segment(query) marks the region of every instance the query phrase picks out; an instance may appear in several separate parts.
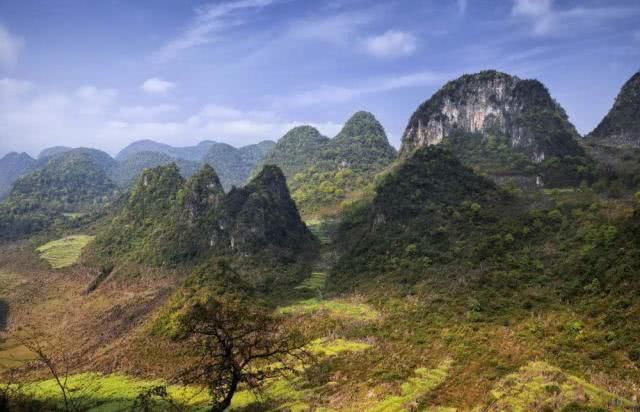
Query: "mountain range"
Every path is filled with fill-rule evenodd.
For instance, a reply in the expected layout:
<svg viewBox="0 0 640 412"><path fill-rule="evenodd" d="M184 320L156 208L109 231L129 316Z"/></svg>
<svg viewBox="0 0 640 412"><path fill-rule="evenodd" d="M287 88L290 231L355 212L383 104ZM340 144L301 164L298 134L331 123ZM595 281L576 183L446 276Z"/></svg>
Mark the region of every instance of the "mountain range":
<svg viewBox="0 0 640 412"><path fill-rule="evenodd" d="M0 162L18 178L0 207L0 278L20 287L6 286L9 336L28 321L55 331L66 359L83 359L74 376L79 382L135 376L145 382L171 381L173 385L131 395L134 390L77 399L103 407L109 401L128 406L144 401L195 410L218 397L217 387L198 397L183 395L194 385L210 385L210 380L186 380L183 366L195 360L208 374L207 356L217 338L229 352L234 338L251 346L247 353L263 348L263 339L289 330L304 338L311 360L285 357L253 363L243 384L232 387L231 410L289 410L374 411L441 410L621 411L638 409L640 377L640 193L638 141L640 96L638 73L624 85L611 110L593 132L582 138L544 84L492 70L463 76L447 83L409 116L399 153L389 143L384 128L370 112L357 111L334 138L327 137L311 126L296 126L277 141L237 148L209 141L179 149L149 141L135 142L115 157L88 148L48 150L37 160L14 154ZM36 246L49 241L69 247L69 236L92 236L67 269L46 268L34 255ZM222 339L223 327L208 327L213 320L246 322L254 309L278 323L263 323L265 333L246 332ZM27 369L32 396L47 403L45 370ZM291 361L292 375L269 375L275 366ZM211 338L206 345L193 348L195 327ZM239 312L230 314L212 301L237 304ZM206 315L193 324L185 320L196 308ZM0 358L14 347L0 343Z"/></svg>

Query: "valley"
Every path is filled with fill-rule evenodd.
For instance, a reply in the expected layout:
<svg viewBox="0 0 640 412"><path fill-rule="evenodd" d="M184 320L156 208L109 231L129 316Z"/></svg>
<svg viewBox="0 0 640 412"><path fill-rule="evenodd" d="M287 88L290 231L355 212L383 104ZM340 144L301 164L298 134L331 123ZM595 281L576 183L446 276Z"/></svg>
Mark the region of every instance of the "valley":
<svg viewBox="0 0 640 412"><path fill-rule="evenodd" d="M150 141L135 142L114 158L95 149L56 148L18 168L14 154L4 162L18 175L0 206L0 394L10 410L119 411L133 410L210 411L632 411L640 408L640 188L637 175L638 110L638 75L632 77L594 137L581 137L543 84L495 71L485 71L450 81L420 106L409 119L399 152L390 145L383 127L370 112L356 112L332 139L310 126L295 126L278 141L237 148L209 141L190 147L174 147Z"/></svg>

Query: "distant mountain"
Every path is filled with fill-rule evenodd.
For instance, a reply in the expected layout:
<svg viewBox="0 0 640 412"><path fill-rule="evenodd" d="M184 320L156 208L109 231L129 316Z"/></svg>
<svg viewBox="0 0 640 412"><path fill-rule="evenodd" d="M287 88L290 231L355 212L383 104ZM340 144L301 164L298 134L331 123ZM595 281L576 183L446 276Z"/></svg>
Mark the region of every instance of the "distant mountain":
<svg viewBox="0 0 640 412"><path fill-rule="evenodd" d="M259 175L243 188L234 189L225 196L218 176L210 166L205 164L203 168L186 181L182 178L175 164L145 170L134 187L127 202L107 228L99 234L91 253L103 261L135 260L161 266L183 263L205 256L216 255L263 256L265 260L295 261L301 253L314 248L315 241L301 220L295 205L291 199L282 172L274 166L266 167Z"/></svg>
<svg viewBox="0 0 640 412"><path fill-rule="evenodd" d="M212 146L220 144L212 141L203 141L194 146L178 147L174 147L166 144L160 143L150 140L141 140L130 144L116 155L116 160L122 161L133 155L142 152L155 152L164 154L175 158L188 160L198 162L202 161L203 157Z"/></svg>
<svg viewBox="0 0 640 412"><path fill-rule="evenodd" d="M18 153L12 152L0 159L0 199L7 195L14 181L21 176L30 170L35 166L36 162L32 157L25 153Z"/></svg>
<svg viewBox="0 0 640 412"><path fill-rule="evenodd" d="M259 171L263 165L270 164L277 165L283 172L289 181L298 172L303 170L312 164L318 153L325 148L330 141L330 139L320 134L318 130L310 126L298 126L287 132L283 137L279 139L275 145L258 166Z"/></svg>
<svg viewBox="0 0 640 412"><path fill-rule="evenodd" d="M587 141L591 141L602 145L625 148L640 148L640 72L637 72L625 83L617 96L613 106L608 113L595 129L586 137Z"/></svg>
<svg viewBox="0 0 640 412"><path fill-rule="evenodd" d="M465 75L448 83L420 106L411 117L402 138L401 155L405 157L420 147L438 144L445 144L465 163L481 173L485 173L499 180L524 178L551 186L576 184L589 176L585 171L589 162L578 141L580 137L561 106L552 98L544 85L536 80L526 80L496 71L484 71L476 74Z"/></svg>
<svg viewBox="0 0 640 412"><path fill-rule="evenodd" d="M340 209L342 204L360 196L372 187L374 176L392 163L396 155L395 150L388 142L384 129L370 112L357 112L347 121L339 134L333 140L323 136L315 129L309 126L296 127L287 133L266 156L261 164L274 164L280 167L286 175L294 199L305 215L334 213Z"/></svg>
<svg viewBox="0 0 640 412"><path fill-rule="evenodd" d="M47 148L41 151L38 156L38 160L41 160L46 158L52 156L66 152L72 150L72 148L71 147L61 146L55 146L53 147Z"/></svg>
<svg viewBox="0 0 640 412"><path fill-rule="evenodd" d="M61 219L65 214L98 210L108 204L117 192L116 187L109 177L109 172L115 163L106 153L91 149L74 149L42 159L44 164L16 180L8 196L0 206L0 232L4 238L15 238L45 229L57 219Z"/></svg>
<svg viewBox="0 0 640 412"><path fill-rule="evenodd" d="M241 186L246 184L251 172L256 165L276 143L269 141L264 141L257 144L236 148L228 144L209 141L204 141L195 146L183 147L175 147L150 140L143 140L132 143L119 153L116 158L124 170L120 171L115 179L119 182L131 182L136 175L142 171L141 167L155 166L168 163L168 158L176 162L185 177L190 176L195 171L194 164L207 163L215 169L219 175L223 185L227 190L234 186ZM155 158L151 153L156 153Z"/></svg>
<svg viewBox="0 0 640 412"><path fill-rule="evenodd" d="M126 187L131 185L140 175L145 169L163 165L167 165L171 163L176 163L182 176L187 178L194 174L199 169L200 164L196 162L187 160L174 158L166 154L157 152L138 152L128 156L122 160L118 161L116 166L112 169L111 176L114 182L121 186Z"/></svg>
<svg viewBox="0 0 640 412"><path fill-rule="evenodd" d="M274 147L275 143L271 141L264 141L257 144L242 147L238 149L230 145L218 143L210 147L203 160L217 171L224 188L228 190L233 186L240 187L247 183L252 170L255 168L257 163L262 160L266 153Z"/></svg>

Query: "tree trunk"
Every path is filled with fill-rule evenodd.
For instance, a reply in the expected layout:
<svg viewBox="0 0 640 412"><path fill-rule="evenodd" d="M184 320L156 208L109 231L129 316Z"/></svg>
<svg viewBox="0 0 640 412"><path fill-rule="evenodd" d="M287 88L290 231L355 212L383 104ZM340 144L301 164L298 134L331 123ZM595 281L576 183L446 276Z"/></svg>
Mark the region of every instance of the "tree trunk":
<svg viewBox="0 0 640 412"><path fill-rule="evenodd" d="M217 403L212 407L211 412L224 412L231 404L232 399L237 389L239 382L239 376L234 373L231 380L228 391L223 400Z"/></svg>

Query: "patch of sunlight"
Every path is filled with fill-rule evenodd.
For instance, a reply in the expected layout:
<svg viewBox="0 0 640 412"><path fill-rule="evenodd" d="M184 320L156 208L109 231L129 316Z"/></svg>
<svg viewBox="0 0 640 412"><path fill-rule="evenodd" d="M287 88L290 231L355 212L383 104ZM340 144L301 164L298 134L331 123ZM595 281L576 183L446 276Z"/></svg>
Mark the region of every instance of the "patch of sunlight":
<svg viewBox="0 0 640 412"><path fill-rule="evenodd" d="M161 380L143 380L115 374L111 375L104 375L96 373L83 373L70 376L68 382L68 386L75 404L79 405L80 409L92 412L105 412L125 410L129 410L139 394L152 387L166 384ZM168 385L167 390L171 399L189 411L204 410L209 402L209 397L207 391L197 387ZM51 379L28 384L22 387L23 392L39 400L52 402L62 408L65 404L55 381ZM153 410L169 410L168 404L157 400Z"/></svg>
<svg viewBox="0 0 640 412"><path fill-rule="evenodd" d="M75 264L78 260L82 250L89 242L93 240L94 236L80 235L74 235L46 243L36 249L41 254L41 258L47 261L53 269L57 269L67 267Z"/></svg>
<svg viewBox="0 0 640 412"><path fill-rule="evenodd" d="M300 289L312 291L321 291L325 288L327 275L326 272L313 272L310 277L306 279L298 286L294 289Z"/></svg>
<svg viewBox="0 0 640 412"><path fill-rule="evenodd" d="M266 385L264 390L260 395L248 390L239 391L233 398L231 408L233 410L247 407L254 404L258 404L270 411L306 411L310 410L310 405L304 400L310 398L311 390L303 388L304 381L301 378L297 377L292 379L278 378L271 379ZM316 339L308 346L308 350L318 357L328 357L335 356L345 352L356 352L368 349L371 345L366 343L338 338L339 339L323 339ZM330 409L322 409L328 412ZM303 370L302 366L299 371Z"/></svg>
<svg viewBox="0 0 640 412"><path fill-rule="evenodd" d="M576 408L574 410L583 410L587 408L601 408L611 411L619 411L628 410L635 405L631 402L574 376L567 374L560 369L541 361L536 361L528 364L515 373L508 375L499 382L491 393L495 401L490 410L502 410L525 411L534 409L534 404L536 410L560 410L564 408Z"/></svg>
<svg viewBox="0 0 640 412"><path fill-rule="evenodd" d="M401 394L387 397L372 406L364 409L369 412L381 412L406 411L410 403L425 395L444 382L448 374L451 364L451 360L445 360L436 369L419 368L415 370L414 377L410 378L401 385Z"/></svg>
<svg viewBox="0 0 640 412"><path fill-rule="evenodd" d="M330 316L336 318L342 318L363 320L368 321L375 320L379 315L377 311L367 304L348 301L340 299L324 300L313 298L315 299L304 300L288 306L280 308L280 312L286 314L292 314L307 313L311 314L319 312L325 312Z"/></svg>
<svg viewBox="0 0 640 412"><path fill-rule="evenodd" d="M368 343L343 339L341 338L331 340L331 339L323 338L325 339L316 339L308 346L308 350L317 356L335 356L343 352L355 352L364 351L372 346Z"/></svg>

